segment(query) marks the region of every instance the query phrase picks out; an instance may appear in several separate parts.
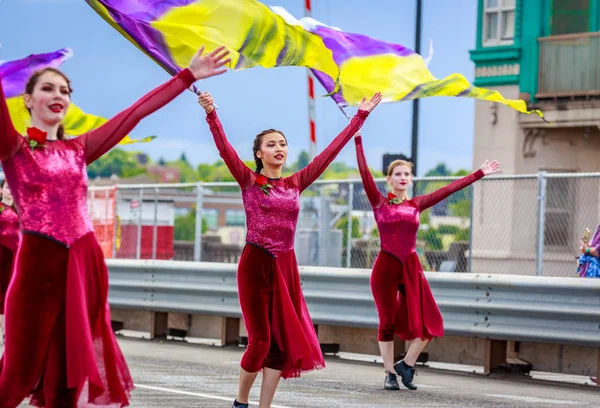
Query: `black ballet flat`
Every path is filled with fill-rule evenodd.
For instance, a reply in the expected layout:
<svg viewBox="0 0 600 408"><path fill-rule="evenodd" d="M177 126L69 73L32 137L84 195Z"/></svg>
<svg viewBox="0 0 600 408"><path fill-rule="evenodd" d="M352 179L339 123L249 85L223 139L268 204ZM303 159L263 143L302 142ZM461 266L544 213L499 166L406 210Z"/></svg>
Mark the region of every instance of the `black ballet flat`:
<svg viewBox="0 0 600 408"><path fill-rule="evenodd" d="M393 373L388 373L386 376L384 383L384 389L387 390L400 390L399 384L397 380L397 375Z"/></svg>
<svg viewBox="0 0 600 408"><path fill-rule="evenodd" d="M403 360L402 360L394 364L394 370L401 376L401 380L404 386L410 390L417 390L417 386L413 382L416 370L412 367L405 365Z"/></svg>

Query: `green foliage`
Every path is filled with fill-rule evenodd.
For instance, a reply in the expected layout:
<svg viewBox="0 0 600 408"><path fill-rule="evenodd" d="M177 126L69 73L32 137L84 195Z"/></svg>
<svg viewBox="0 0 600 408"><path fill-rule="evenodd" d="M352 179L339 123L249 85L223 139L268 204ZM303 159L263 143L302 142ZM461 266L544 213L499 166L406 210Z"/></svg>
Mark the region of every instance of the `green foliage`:
<svg viewBox="0 0 600 408"><path fill-rule="evenodd" d="M197 173L200 181L208 182L229 181L234 181L233 177L226 166L224 162L218 161L212 164L200 164L197 168Z"/></svg>
<svg viewBox="0 0 600 408"><path fill-rule="evenodd" d="M337 222L336 227L337 229L342 230L343 242L343 247L346 247L348 242L348 217L343 217ZM352 217L351 236L353 238L360 238L360 222L358 217Z"/></svg>
<svg viewBox="0 0 600 408"><path fill-rule="evenodd" d="M175 161L167 162L165 166L177 168L180 173L180 182L187 183L196 182L198 178L197 173L189 163L186 158L184 153L179 160Z"/></svg>
<svg viewBox="0 0 600 408"><path fill-rule="evenodd" d="M346 179L353 177L354 178L358 177L359 173L357 169L349 166L343 162L332 162L320 178L325 180Z"/></svg>
<svg viewBox="0 0 600 408"><path fill-rule="evenodd" d="M449 211L450 215L458 217L466 218L470 217L471 206L471 202L469 198L449 204Z"/></svg>
<svg viewBox="0 0 600 408"><path fill-rule="evenodd" d="M87 167L88 177L90 178L103 177L110 177L114 174L121 178L129 178L146 172L144 168L138 163L137 156L138 152L130 152L116 147Z"/></svg>
<svg viewBox="0 0 600 408"><path fill-rule="evenodd" d="M180 216L176 216L174 222L174 240L191 241L195 241L196 215L196 211L193 207L190 212L186 215ZM208 231L208 227L207 223L204 218L202 221L202 233L204 234Z"/></svg>
<svg viewBox="0 0 600 408"><path fill-rule="evenodd" d="M459 231L459 227L458 227L454 225L440 225L437 230L439 234L446 235L453 235L457 233Z"/></svg>
<svg viewBox="0 0 600 408"><path fill-rule="evenodd" d="M436 177L446 176L450 176L452 173L448 168L446 164L444 163L438 163L434 168L428 171L425 175L427 177L431 177L438 176Z"/></svg>
<svg viewBox="0 0 600 408"><path fill-rule="evenodd" d="M146 173L146 169L137 160L137 152L130 152L117 148L112 150L88 167L88 174L89 178L104 177L109 177L114 174L121 178L127 178ZM179 160L167 161L161 156L158 160L158 165L175 167L180 171L180 182L192 183L198 181L207 182L236 182L223 160L219 159L211 164L205 163L200 164L194 169L187 158L186 152L182 152ZM358 169L343 162L333 161L319 178L325 180L359 178ZM470 191L466 189L457 193L450 198L450 213L455 216L468 217L470 209L468 201L462 202L470 199ZM294 163L284 168L283 177L288 176L305 168L310 162L309 154L305 151L301 151ZM419 183L419 195L430 193L446 185L446 182L430 182L426 183ZM426 176L447 176L452 174L445 163L439 163L436 167L427 172ZM211 187L215 191L239 191L238 187ZM370 169L374 178L380 178L384 176L382 172L374 169ZM429 215L421 214L421 224L429 224ZM255 164L253 160L243 162L251 169L255 170ZM304 196L319 195L310 189L305 192ZM464 175L469 172L460 169L455 175Z"/></svg>
<svg viewBox="0 0 600 408"><path fill-rule="evenodd" d="M454 240L455 242L464 241L469 241L470 239L470 229L468 228L464 228L466 229L460 229L454 236Z"/></svg>
<svg viewBox="0 0 600 408"><path fill-rule="evenodd" d="M434 228L430 228L426 230L418 230L418 239L423 240L426 244L426 249L431 250L443 250L443 242L438 231Z"/></svg>
<svg viewBox="0 0 600 408"><path fill-rule="evenodd" d="M304 169L310 162L310 158L309 154L305 151L301 151L296 162L292 167L294 171L298 171Z"/></svg>
<svg viewBox="0 0 600 408"><path fill-rule="evenodd" d="M430 211L427 211L420 213L420 225L426 225L430 224Z"/></svg>

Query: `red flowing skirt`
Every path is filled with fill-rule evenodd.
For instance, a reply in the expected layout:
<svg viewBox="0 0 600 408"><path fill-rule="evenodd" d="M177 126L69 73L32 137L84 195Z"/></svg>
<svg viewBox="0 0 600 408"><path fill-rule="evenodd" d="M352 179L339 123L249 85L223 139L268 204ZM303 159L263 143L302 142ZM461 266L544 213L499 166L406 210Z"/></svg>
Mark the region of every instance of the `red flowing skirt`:
<svg viewBox="0 0 600 408"><path fill-rule="evenodd" d="M375 261L371 278L371 286L380 320L379 329L379 341L392 341L394 333L404 340L408 341L418 338L425 340L430 340L434 337L440 337L444 336L443 319L441 313L435 301L416 252L411 253L404 262L400 262L396 257L382 250Z"/></svg>
<svg viewBox="0 0 600 408"><path fill-rule="evenodd" d="M11 278L13 273L14 259L15 254L13 250L1 244L0 245L0 314L4 314L5 302L6 295Z"/></svg>
<svg viewBox="0 0 600 408"><path fill-rule="evenodd" d="M40 407L51 406L123 407L128 405L133 383L126 363L112 331L108 297L108 273L103 254L94 234L90 232L68 247L43 236L25 234L18 252L14 275L7 294L6 305L6 336L5 351L0 364L0 408L14 408L25 398L31 396L30 404Z"/></svg>
<svg viewBox="0 0 600 408"><path fill-rule="evenodd" d="M239 264L237 277L240 303L248 337L248 346L241 363L243 369L249 372L255 372L265 367L281 370L283 378L299 377L302 373L326 367L316 333L303 296L296 257L293 250L274 256L264 249L247 243L244 249Z"/></svg>

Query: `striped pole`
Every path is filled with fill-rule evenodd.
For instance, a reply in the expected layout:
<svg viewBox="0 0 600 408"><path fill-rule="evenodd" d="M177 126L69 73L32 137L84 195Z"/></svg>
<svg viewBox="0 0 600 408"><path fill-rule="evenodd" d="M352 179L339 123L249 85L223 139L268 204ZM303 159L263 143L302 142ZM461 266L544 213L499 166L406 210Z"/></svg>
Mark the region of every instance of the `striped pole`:
<svg viewBox="0 0 600 408"><path fill-rule="evenodd" d="M310 138L309 155L312 160L316 155L316 126L315 103L314 80L312 73L308 69L308 103L309 125ZM311 17L311 0L305 0L305 17Z"/></svg>

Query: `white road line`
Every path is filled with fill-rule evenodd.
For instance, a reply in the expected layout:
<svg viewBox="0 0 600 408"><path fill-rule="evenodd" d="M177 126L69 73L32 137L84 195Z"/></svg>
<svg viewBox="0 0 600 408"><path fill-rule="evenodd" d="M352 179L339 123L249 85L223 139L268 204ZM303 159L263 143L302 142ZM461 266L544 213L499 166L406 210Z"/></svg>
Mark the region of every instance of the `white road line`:
<svg viewBox="0 0 600 408"><path fill-rule="evenodd" d="M513 395L497 394L483 394L486 396L490 397L507 399L517 401L536 403L550 404L559 405L576 405L581 403L581 402L570 400L561 400L540 398L536 397L524 396Z"/></svg>
<svg viewBox="0 0 600 408"><path fill-rule="evenodd" d="M138 384L134 384L136 388L145 389L170 393L175 394L191 396L208 399L219 400L225 401L233 403L233 398L214 395L202 393L192 392L180 390L166 388L153 386ZM288 406L278 405L274 404L270 406L273 408L293 408ZM258 406L258 402L249 401L249 405L253 405Z"/></svg>

